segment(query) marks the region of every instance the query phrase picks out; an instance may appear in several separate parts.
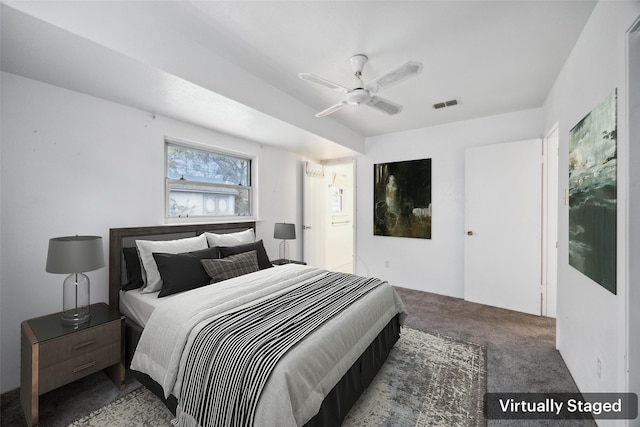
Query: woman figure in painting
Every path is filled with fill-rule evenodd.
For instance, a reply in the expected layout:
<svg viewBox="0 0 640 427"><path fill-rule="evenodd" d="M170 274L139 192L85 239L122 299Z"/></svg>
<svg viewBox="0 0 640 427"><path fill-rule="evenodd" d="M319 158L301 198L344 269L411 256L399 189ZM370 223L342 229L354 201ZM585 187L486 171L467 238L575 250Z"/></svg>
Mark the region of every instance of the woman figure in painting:
<svg viewBox="0 0 640 427"><path fill-rule="evenodd" d="M387 211L396 213L398 209L398 190L396 182L394 175L389 175L388 182L386 186L386 194L385 199L387 207Z"/></svg>

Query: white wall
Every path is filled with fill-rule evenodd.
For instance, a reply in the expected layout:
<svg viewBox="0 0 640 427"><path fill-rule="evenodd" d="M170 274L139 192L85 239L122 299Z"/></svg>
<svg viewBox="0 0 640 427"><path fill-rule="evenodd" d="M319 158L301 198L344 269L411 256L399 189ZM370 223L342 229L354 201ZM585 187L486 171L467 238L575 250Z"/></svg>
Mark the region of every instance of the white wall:
<svg viewBox="0 0 640 427"><path fill-rule="evenodd" d="M273 239L273 222L285 220L293 223L300 215L299 203L301 158L294 154L159 116L154 119L149 113L2 72L1 208L0 320L2 343L1 392L19 387L20 321L61 310L63 276L45 272L48 238L73 234L92 234L102 236L108 254L108 228L164 224L164 137L168 136L207 144L255 156L258 160L259 221L256 236L263 239L269 256L277 258L278 242ZM91 302L108 301L108 267L88 273L91 280ZM296 241L291 241L291 254L299 256Z"/></svg>
<svg viewBox="0 0 640 427"><path fill-rule="evenodd" d="M357 158L357 252L356 273L364 275L372 275L388 281L393 285L462 298L464 290L464 169L465 149L469 147L538 138L542 137L542 110L534 109L480 119L368 138L367 143L367 155ZM403 238L373 235L373 164L417 159L432 158L432 239ZM384 266L388 260L389 268Z"/></svg>
<svg viewBox="0 0 640 427"><path fill-rule="evenodd" d="M629 247L628 260L640 260L640 221L636 220L640 217L640 168L636 166L640 164L640 120L636 119L640 117L640 21L630 39L629 56L631 72L628 76L629 86L629 107L628 116L636 120L629 120L630 127L628 141L636 141L635 144L629 144L629 165L635 165L635 167L629 167L629 183L627 191L629 202L628 226L629 232ZM629 315L629 358L627 363L631 368L629 389L640 396L640 353L640 304L640 262L630 262L628 279L629 291L629 298L627 304Z"/></svg>
<svg viewBox="0 0 640 427"><path fill-rule="evenodd" d="M626 391L627 379L625 358L627 335L627 300L629 296L629 285L637 287L639 282L630 283L627 276L629 267L627 254L627 246L639 244L628 240L628 232L631 219L628 214L629 171L633 166L629 160L630 143L628 139L626 64L626 33L640 14L640 1L599 2L559 76L544 105L545 130L549 130L555 122L559 123L560 148L559 165L559 185L561 193L568 185L568 133L571 128L605 98L614 88L618 88L618 148L617 295L612 294L568 264L568 207L564 204L559 207L559 223L557 337L558 347L580 390L586 392ZM597 358L602 361L601 378L596 374ZM637 189L630 197L638 199ZM632 372L638 369L637 365L631 366ZM604 421L599 421L599 425L609 425ZM639 327L632 325L637 334ZM638 425L638 419L631 424ZM638 307L630 307L635 312Z"/></svg>

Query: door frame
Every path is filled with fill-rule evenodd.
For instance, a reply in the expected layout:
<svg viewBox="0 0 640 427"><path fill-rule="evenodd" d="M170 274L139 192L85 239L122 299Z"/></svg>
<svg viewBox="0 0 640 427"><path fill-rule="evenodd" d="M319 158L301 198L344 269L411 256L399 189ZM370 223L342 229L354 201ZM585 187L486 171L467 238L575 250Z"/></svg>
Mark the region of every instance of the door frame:
<svg viewBox="0 0 640 427"><path fill-rule="evenodd" d="M542 284L541 315L556 318L557 296L558 235L559 185L559 158L558 154L559 146L559 126L557 122L543 139L542 206L542 261L541 270Z"/></svg>
<svg viewBox="0 0 640 427"><path fill-rule="evenodd" d="M640 110L640 84L637 79L640 75L640 56L636 53L640 52L640 17L638 17L626 34L626 81L628 95L626 106L626 135L628 155L625 164L627 180L626 193L627 205L624 223L628 224L625 231L626 239L626 255L624 262L626 272L623 285L627 296L624 306L625 337L624 351L627 355L625 362L626 375L625 380L626 391L640 394L640 328L640 311L636 309L640 303L640 288L638 280L640 276L640 266L630 260L636 260L640 251L640 227L630 219L635 218L640 211L640 198L631 191L632 186L640 180L640 171L630 166L640 161L640 150L632 148L631 141L636 140L640 137L640 123L634 119ZM632 421L627 421L628 425L632 425Z"/></svg>

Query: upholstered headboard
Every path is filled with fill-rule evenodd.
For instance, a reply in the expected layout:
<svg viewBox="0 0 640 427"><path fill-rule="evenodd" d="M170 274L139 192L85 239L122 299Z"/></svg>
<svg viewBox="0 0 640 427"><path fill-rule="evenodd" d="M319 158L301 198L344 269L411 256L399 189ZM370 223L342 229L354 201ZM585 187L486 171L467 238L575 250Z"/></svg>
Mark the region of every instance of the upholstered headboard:
<svg viewBox="0 0 640 427"><path fill-rule="evenodd" d="M122 286L127 280L123 252L123 248L135 246L135 240L171 240L196 236L206 232L212 232L220 234L237 232L251 228L255 229L255 222L237 222L233 223L191 224L120 228L110 228L109 249L109 304L113 309L119 310L119 292Z"/></svg>

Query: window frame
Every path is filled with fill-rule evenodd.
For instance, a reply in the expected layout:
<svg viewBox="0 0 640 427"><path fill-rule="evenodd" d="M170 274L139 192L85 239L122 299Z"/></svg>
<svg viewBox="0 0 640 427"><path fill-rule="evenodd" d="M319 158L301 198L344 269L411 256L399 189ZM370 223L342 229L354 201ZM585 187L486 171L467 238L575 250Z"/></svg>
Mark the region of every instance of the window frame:
<svg viewBox="0 0 640 427"><path fill-rule="evenodd" d="M256 221L258 216L257 195L257 157L249 154L230 150L215 146L172 138L165 138L164 143L164 185L165 189L164 206L164 213L165 223L213 222L225 222L232 221L236 222L247 221ZM178 183L184 183L184 180L169 178L168 151L170 146L172 146L214 154L248 161L249 165L248 170L249 176L247 177L248 185L244 186L221 183L211 183L203 181L199 181L187 180L186 182L194 186L211 187L213 186L223 188L248 190L249 215L219 215L171 216L170 202L171 184Z"/></svg>

